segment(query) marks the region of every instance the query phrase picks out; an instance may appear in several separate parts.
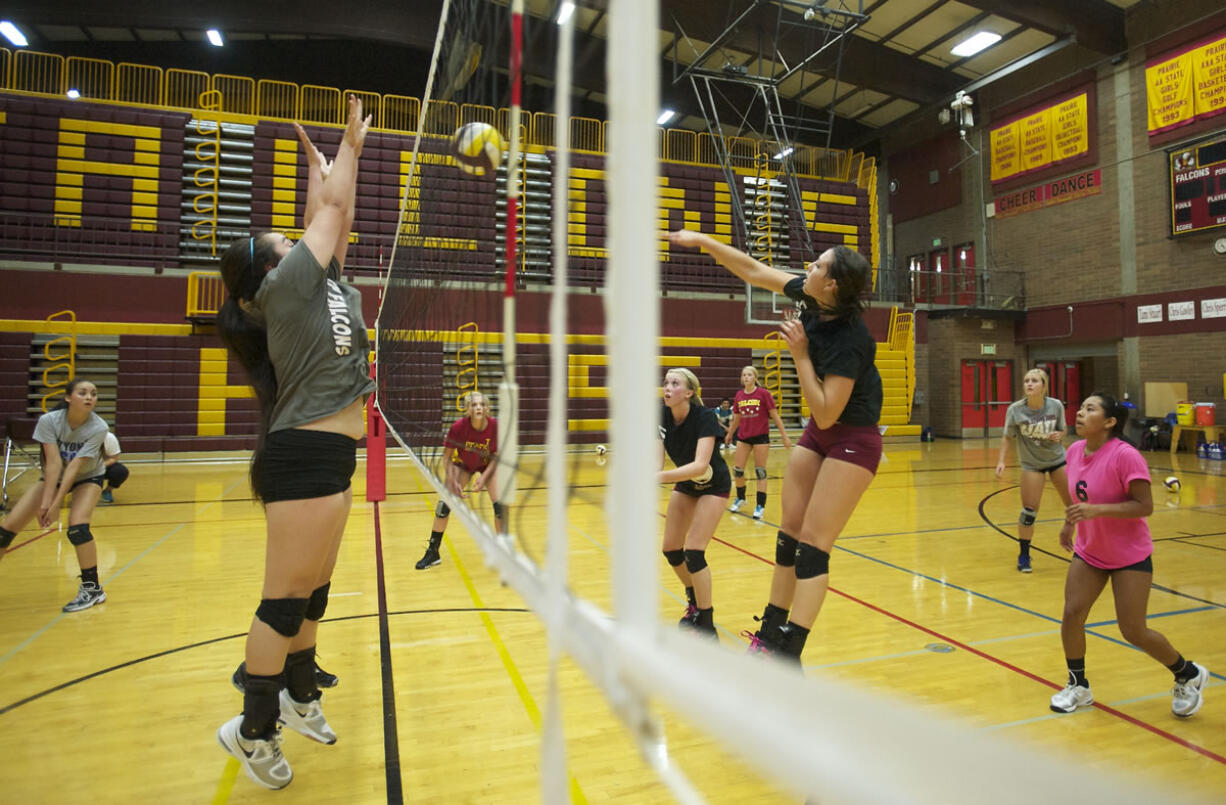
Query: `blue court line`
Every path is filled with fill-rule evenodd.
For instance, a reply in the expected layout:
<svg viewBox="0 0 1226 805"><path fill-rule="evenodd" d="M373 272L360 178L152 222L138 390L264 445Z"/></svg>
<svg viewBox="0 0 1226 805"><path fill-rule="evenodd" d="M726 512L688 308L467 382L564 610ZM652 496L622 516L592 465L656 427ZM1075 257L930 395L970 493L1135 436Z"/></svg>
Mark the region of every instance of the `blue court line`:
<svg viewBox="0 0 1226 805"><path fill-rule="evenodd" d="M1219 608L1208 606L1199 607L1172 611L1159 613L1151 613L1146 615L1147 619L1194 613L1215 610ZM1118 621L1114 619L1095 623L1087 624L1087 628L1094 628L1112 625L1115 625Z"/></svg>
<svg viewBox="0 0 1226 805"><path fill-rule="evenodd" d="M0 657L0 665L5 663L67 616L74 613L67 613L61 612L50 621L8 652ZM154 549L162 544L184 527L187 523L180 523L118 570L113 573L104 580L104 587L119 576ZM212 504L221 500L236 486L246 480L246 478L236 481L224 490L220 497L208 502L196 514L201 514Z"/></svg>

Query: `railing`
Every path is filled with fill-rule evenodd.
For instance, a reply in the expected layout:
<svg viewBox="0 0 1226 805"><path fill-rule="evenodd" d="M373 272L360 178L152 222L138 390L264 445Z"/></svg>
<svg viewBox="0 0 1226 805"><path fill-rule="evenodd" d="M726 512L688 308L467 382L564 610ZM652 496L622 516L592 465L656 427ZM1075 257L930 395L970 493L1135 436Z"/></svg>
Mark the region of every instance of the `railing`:
<svg viewBox="0 0 1226 805"><path fill-rule="evenodd" d="M924 309L970 308L988 311L1024 312L1026 303L1024 272L1009 270L965 267L946 271L917 271L904 268L878 270L873 296L874 301Z"/></svg>
<svg viewBox="0 0 1226 805"><path fill-rule="evenodd" d="M891 316L887 338L887 342L892 349L902 353L904 360L906 388L907 412L908 421L911 417L916 383L914 313L901 313L896 306L891 311Z"/></svg>
<svg viewBox="0 0 1226 805"><path fill-rule="evenodd" d="M44 357L48 364L42 372L42 386L49 390L41 397L41 409L45 414L48 410L48 403L54 398L62 398L69 382L75 377L76 336L75 329L70 334L52 339L44 344ZM47 323L63 320L75 325L76 321L75 311L63 310L46 316ZM51 381L51 373L64 371L63 380ZM53 347L63 347L63 351L53 353Z"/></svg>
<svg viewBox="0 0 1226 805"><path fill-rule="evenodd" d="M225 300L226 291L220 274L213 272L192 272L188 278L186 313L186 318L190 320L210 319L216 316Z"/></svg>

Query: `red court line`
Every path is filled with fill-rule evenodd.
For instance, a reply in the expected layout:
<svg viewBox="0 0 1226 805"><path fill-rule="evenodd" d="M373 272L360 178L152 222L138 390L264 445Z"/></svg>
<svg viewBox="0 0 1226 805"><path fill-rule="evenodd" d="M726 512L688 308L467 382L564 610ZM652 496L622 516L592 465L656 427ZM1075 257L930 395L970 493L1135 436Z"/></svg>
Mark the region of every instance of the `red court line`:
<svg viewBox="0 0 1226 805"><path fill-rule="evenodd" d="M941 633L830 586L829 591L906 625L1021 675L1055 690L1061 690L1061 686L1033 673ZM1220 763L1226 766L1226 757L1189 741L1107 705L1095 701L1093 707ZM715 536L713 540L773 566L775 562Z"/></svg>
<svg viewBox="0 0 1226 805"><path fill-rule="evenodd" d="M58 529L54 528L48 528L48 529L37 535L25 541L12 546L5 550L3 553L6 554L10 553L43 537Z"/></svg>

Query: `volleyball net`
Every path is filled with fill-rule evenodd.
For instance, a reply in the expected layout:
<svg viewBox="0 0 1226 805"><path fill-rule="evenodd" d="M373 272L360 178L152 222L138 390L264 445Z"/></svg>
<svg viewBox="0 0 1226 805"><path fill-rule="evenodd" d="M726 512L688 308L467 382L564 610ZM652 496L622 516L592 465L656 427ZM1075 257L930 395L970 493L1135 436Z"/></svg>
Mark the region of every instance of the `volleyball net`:
<svg viewBox="0 0 1226 805"><path fill-rule="evenodd" d="M537 614L546 631L549 668L547 705L541 742L541 791L546 803L569 801L567 739L560 714L559 665L566 656L585 671L664 784L681 803L704 803L711 792L685 772L685 754L671 751L662 726L661 705L749 763L777 786L818 802L1152 802L1155 794L1131 782L1121 783L924 711L891 695L812 674L807 676L680 632L658 614L660 493L652 470L658 465L659 337L658 128L659 61L642 57L642 43L658 40L657 0L620 0L609 5L605 28L609 49L607 146L609 214L608 261L603 283L609 402L607 486L601 492L610 540L611 612L575 594L567 580L568 510L578 495L571 481L575 452L569 442L568 297L569 126L557 125L554 148L525 156L516 154L515 131L524 121L512 108L519 53L549 53L556 63L531 67L554 76L555 120L570 120L574 19L535 21L549 30L526 49L519 42L522 9L480 0L446 0L415 149L405 169L404 203L377 324L378 400L390 434L423 472L483 552L490 567ZM511 518L512 540L492 530L489 517L446 489L440 464L445 427L460 415L462 396L472 389L487 394L499 423L506 475L516 478L521 495L541 495L546 521ZM462 175L446 154L451 132L474 119L489 122L506 136L509 153L496 177ZM507 435L544 447L541 475L527 476L526 463L505 451ZM507 302L517 287L553 288L528 318ZM547 391L528 418L509 389L526 378ZM543 234L516 216L519 201L545 209ZM549 337L517 345L515 321ZM527 195L507 192L517 184Z"/></svg>

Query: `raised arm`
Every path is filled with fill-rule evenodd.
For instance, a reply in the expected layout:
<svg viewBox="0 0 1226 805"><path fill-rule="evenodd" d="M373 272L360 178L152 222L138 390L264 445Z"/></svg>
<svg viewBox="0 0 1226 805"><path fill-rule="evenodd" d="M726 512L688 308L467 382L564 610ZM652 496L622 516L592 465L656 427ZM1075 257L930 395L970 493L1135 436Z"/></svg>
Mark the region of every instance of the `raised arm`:
<svg viewBox="0 0 1226 805"><path fill-rule="evenodd" d="M669 242L675 246L701 249L736 276L749 284L778 293L782 292L784 285L797 275L772 268L756 260L737 249L721 242L706 234L692 230L679 230L668 234Z"/></svg>
<svg viewBox="0 0 1226 805"><path fill-rule="evenodd" d="M330 172L322 184L319 207L314 211L310 224L302 237L318 263L325 268L334 256L342 266L348 245L348 235L353 220L358 161L371 118L363 118L361 101L351 95L349 99L349 114L347 127Z"/></svg>
<svg viewBox="0 0 1226 805"><path fill-rule="evenodd" d="M331 164L311 141L301 125L294 121L293 125L305 152L308 164L308 184L306 202L303 215L302 226L304 232L309 228L316 212L321 204L323 184L331 169Z"/></svg>

